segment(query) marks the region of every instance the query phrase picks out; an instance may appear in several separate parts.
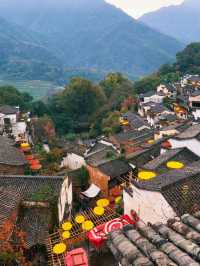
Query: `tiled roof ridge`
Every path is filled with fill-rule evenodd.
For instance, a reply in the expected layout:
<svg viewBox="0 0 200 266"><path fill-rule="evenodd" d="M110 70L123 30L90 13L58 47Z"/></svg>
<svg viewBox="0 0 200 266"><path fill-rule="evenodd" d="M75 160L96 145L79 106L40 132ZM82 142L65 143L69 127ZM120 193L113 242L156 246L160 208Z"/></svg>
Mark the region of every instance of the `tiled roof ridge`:
<svg viewBox="0 0 200 266"><path fill-rule="evenodd" d="M31 179L63 179L66 177L64 176L42 176L26 175L0 175L0 179L7 178L16 178Z"/></svg>
<svg viewBox="0 0 200 266"><path fill-rule="evenodd" d="M10 114L14 114L18 112L19 111L17 107L16 106L6 105L0 105L0 111L1 113Z"/></svg>
<svg viewBox="0 0 200 266"><path fill-rule="evenodd" d="M194 138L198 135L200 134L200 124L195 124L191 126L184 131L179 134L173 138L177 139L181 139Z"/></svg>
<svg viewBox="0 0 200 266"><path fill-rule="evenodd" d="M192 163L181 169L177 169L168 171L167 173L156 176L154 179L147 181L138 181L133 179L132 181L135 186L141 189L153 191L162 191L162 189L177 182L185 180L190 176L194 176L200 173L200 160L199 160Z"/></svg>
<svg viewBox="0 0 200 266"><path fill-rule="evenodd" d="M200 212L193 215L185 214L180 217L174 217L168 220L167 224L159 222L154 224L144 224L141 219L134 225L128 225L118 230L114 231L109 234L107 244L116 259L122 266L133 265L141 266L140 265L176 266L176 265L187 266L191 265L196 266L200 265Z"/></svg>
<svg viewBox="0 0 200 266"><path fill-rule="evenodd" d="M159 164L161 164L172 157L176 155L185 149L185 147L181 148L179 148L171 149L161 154L150 161L144 165L144 169L152 168L153 164L161 165Z"/></svg>
<svg viewBox="0 0 200 266"><path fill-rule="evenodd" d="M91 156L103 151L107 149L109 147L104 146L106 147L103 147L100 149L93 152L89 153L86 155L85 156L86 159Z"/></svg>

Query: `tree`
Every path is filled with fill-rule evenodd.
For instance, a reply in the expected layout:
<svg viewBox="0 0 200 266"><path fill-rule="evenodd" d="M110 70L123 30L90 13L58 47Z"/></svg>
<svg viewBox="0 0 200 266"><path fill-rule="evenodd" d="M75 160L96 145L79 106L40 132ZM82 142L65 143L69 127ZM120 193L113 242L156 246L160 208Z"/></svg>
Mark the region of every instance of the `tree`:
<svg viewBox="0 0 200 266"><path fill-rule="evenodd" d="M45 115L49 115L49 111L47 105L42 101L35 101L31 104L30 108L31 114L35 116L41 117Z"/></svg>
<svg viewBox="0 0 200 266"><path fill-rule="evenodd" d="M173 73L169 73L160 77L160 83L169 83L178 82L180 79L181 78L179 73L175 72Z"/></svg>
<svg viewBox="0 0 200 266"><path fill-rule="evenodd" d="M105 95L101 87L85 79L81 78L73 78L70 83L65 89L65 90L55 96L50 100L49 104L49 108L57 129L61 134L65 133L75 132L79 133L88 130L92 119L92 117L99 107L104 104L105 100Z"/></svg>
<svg viewBox="0 0 200 266"><path fill-rule="evenodd" d="M189 45L183 50L184 51L178 53L177 56L176 68L182 73L184 74L187 73L196 74L200 74L200 43L193 43Z"/></svg>
<svg viewBox="0 0 200 266"><path fill-rule="evenodd" d="M121 111L123 112L127 112L129 110L135 111L137 108L136 109L137 105L137 100L136 98L132 96L128 96L121 104Z"/></svg>
<svg viewBox="0 0 200 266"><path fill-rule="evenodd" d="M160 76L164 76L168 74L168 73L172 73L175 72L175 67L173 65L167 64L165 64L161 66L159 70L159 74Z"/></svg>
<svg viewBox="0 0 200 266"><path fill-rule="evenodd" d="M117 111L109 113L108 117L104 119L103 118L102 124L102 128L104 133L107 135L120 132L121 128L119 123L120 117L120 112Z"/></svg>
<svg viewBox="0 0 200 266"><path fill-rule="evenodd" d="M45 163L55 163L60 164L63 157L63 153L62 149L57 148L53 148L49 153L45 153L45 157L44 155L43 158L44 156L43 161L45 161Z"/></svg>
<svg viewBox="0 0 200 266"><path fill-rule="evenodd" d="M56 135L54 124L51 118L47 116L42 116L44 117L36 118L32 119L31 123L31 127L33 140L35 143L42 142L51 142L55 139Z"/></svg>
<svg viewBox="0 0 200 266"><path fill-rule="evenodd" d="M0 265L11 265L9 266L20 265L29 266L31 265L26 259L24 255L24 251L26 248L26 233L22 232L22 231L15 228L16 216L16 212L14 212L10 217L1 224L0 237ZM14 236L15 239L17 239L17 246L12 243L14 241L10 241L10 236Z"/></svg>
<svg viewBox="0 0 200 266"><path fill-rule="evenodd" d="M104 80L100 82L100 86L103 88L105 93L107 97L110 97L113 92L116 88L116 87L126 80L121 73L111 73L107 75Z"/></svg>
<svg viewBox="0 0 200 266"><path fill-rule="evenodd" d="M18 91L15 87L9 86L1 86L0 89L0 105L7 105L16 106L20 106L21 110L28 110L28 109L30 106L30 104L33 99L28 93L22 93Z"/></svg>
<svg viewBox="0 0 200 266"><path fill-rule="evenodd" d="M141 79L141 80L135 82L134 84L134 88L137 93L144 93L152 90L156 90L155 89L160 83L160 79L159 75L155 74L151 75Z"/></svg>

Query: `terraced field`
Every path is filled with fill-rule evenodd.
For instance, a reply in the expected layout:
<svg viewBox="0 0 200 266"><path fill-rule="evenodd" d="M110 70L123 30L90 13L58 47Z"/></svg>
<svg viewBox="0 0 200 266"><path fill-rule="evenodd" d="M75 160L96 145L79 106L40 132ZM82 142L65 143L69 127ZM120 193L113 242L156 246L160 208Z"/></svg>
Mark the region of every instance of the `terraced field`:
<svg viewBox="0 0 200 266"><path fill-rule="evenodd" d="M63 89L63 88L48 81L34 80L29 81L27 80L17 81L5 80L1 80L0 78L0 86L7 85L11 85L15 87L20 91L25 92L27 92L36 99L40 99L46 97L46 96L51 94L57 90Z"/></svg>

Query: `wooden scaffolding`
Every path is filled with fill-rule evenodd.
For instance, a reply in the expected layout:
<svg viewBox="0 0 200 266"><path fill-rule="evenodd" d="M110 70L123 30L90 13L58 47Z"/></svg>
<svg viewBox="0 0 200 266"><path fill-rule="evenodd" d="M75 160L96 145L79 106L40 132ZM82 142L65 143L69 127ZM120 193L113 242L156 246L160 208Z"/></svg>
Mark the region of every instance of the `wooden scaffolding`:
<svg viewBox="0 0 200 266"><path fill-rule="evenodd" d="M67 251L69 251L73 249L75 245L80 243L86 240L86 234L87 232L82 229L81 225L77 224L75 220L75 216L73 216L69 221L70 221L72 225L72 229L70 231L70 237L71 238L63 240L62 235L63 229L62 231L61 225L57 232L51 234L47 240L48 260L48 264L52 266L64 266L64 255L66 254L62 254L58 255L53 253L53 249L54 245L60 243L60 242L65 243L67 247ZM93 209L89 209L85 211L79 213L79 214L84 216L85 220L89 220L93 222L94 226L95 227L101 224L103 224L111 220L119 217L121 215L119 215L112 209L106 206L104 214L102 216L98 216L94 214Z"/></svg>

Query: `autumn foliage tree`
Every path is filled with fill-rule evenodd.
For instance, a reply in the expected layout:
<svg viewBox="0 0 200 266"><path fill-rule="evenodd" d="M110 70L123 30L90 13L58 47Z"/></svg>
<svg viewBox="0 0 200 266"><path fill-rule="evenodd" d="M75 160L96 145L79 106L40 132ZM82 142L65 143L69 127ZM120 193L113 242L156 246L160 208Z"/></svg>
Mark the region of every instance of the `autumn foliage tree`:
<svg viewBox="0 0 200 266"><path fill-rule="evenodd" d="M129 96L122 102L121 106L121 110L124 112L126 111L135 109L135 108L137 104L137 99L134 97L130 95L131 96Z"/></svg>
<svg viewBox="0 0 200 266"><path fill-rule="evenodd" d="M6 220L1 224L0 229L0 265L8 265L13 266L11 265L16 265L16 261L18 261L21 265L25 266L29 266L31 265L26 259L24 255L24 252L26 248L26 233L20 230L19 230L15 227L16 217L16 212L14 212L10 217L10 218ZM14 244L10 237L14 236L17 241L18 242Z"/></svg>

